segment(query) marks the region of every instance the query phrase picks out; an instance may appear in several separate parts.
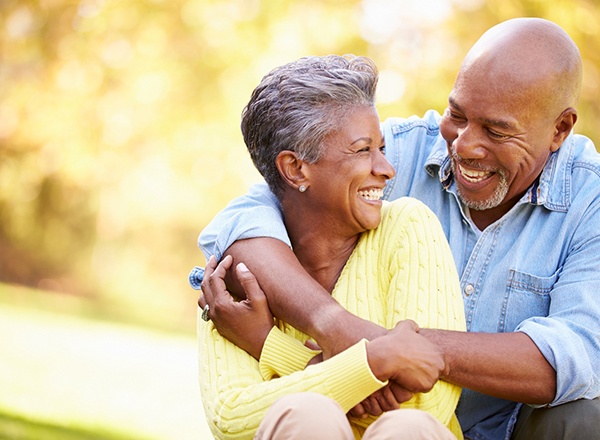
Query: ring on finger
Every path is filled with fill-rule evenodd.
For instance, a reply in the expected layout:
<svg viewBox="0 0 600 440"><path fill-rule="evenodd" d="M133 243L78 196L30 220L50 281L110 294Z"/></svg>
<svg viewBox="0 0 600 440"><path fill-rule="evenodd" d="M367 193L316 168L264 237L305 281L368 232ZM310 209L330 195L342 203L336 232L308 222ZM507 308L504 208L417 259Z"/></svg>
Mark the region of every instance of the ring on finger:
<svg viewBox="0 0 600 440"><path fill-rule="evenodd" d="M208 322L210 319L209 314L210 308L208 304L206 304L203 309L202 312L201 317L204 321Z"/></svg>

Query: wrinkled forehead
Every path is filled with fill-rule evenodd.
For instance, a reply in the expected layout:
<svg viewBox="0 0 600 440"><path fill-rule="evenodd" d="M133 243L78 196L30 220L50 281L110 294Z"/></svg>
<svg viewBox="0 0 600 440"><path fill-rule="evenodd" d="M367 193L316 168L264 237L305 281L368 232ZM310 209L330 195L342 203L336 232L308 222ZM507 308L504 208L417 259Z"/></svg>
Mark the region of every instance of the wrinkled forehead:
<svg viewBox="0 0 600 440"><path fill-rule="evenodd" d="M498 69L483 65L474 65L469 68L462 69L448 98L450 108L457 110L466 118L490 126L518 131L535 121L545 120L547 115L555 113L551 88L531 79L527 79L510 69Z"/></svg>

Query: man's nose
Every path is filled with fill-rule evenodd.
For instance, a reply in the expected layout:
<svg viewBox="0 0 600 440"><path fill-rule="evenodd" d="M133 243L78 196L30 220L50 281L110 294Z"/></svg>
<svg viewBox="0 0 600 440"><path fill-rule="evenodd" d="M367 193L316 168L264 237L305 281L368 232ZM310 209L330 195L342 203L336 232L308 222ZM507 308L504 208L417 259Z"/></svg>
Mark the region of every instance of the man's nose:
<svg viewBox="0 0 600 440"><path fill-rule="evenodd" d="M486 153L486 149L483 142L481 134L479 133L477 129L469 125L457 129L457 135L452 144L452 149L455 154L464 159L481 159L485 157Z"/></svg>

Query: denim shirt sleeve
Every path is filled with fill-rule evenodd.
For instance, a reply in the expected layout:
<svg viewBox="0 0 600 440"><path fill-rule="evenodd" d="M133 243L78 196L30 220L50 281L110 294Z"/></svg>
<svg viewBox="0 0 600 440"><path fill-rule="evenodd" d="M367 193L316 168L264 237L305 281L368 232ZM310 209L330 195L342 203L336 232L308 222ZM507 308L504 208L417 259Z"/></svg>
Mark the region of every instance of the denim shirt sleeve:
<svg viewBox="0 0 600 440"><path fill-rule="evenodd" d="M572 136L561 148L552 175L556 177L553 185L551 178L547 179L548 189L539 193L546 198L545 203L558 211L564 210L564 215L545 216L539 230L549 228L546 233L542 232L537 236L548 243L548 255L554 252L562 256L556 271L549 280L551 286L548 316L533 317L522 322L517 329L529 335L556 371L557 377L557 391L552 406L578 399L593 399L600 395L600 227L600 157L590 140L581 136Z"/></svg>
<svg viewBox="0 0 600 440"><path fill-rule="evenodd" d="M277 239L291 246L289 238L283 222L283 218L278 200L265 183L253 185L248 194L235 199L226 206L209 224L201 233L198 240L198 244L207 260L213 254L219 261L227 249L236 240L261 237L268 237Z"/></svg>
<svg viewBox="0 0 600 440"><path fill-rule="evenodd" d="M577 229L570 246L569 253L564 265L556 275L557 280L549 294L551 299L549 315L544 317L532 317L522 322L515 330L527 333L557 372L557 389L555 398L549 406L554 406L578 399L592 399L600 396L600 352L598 348L600 339L600 301L598 296L600 284L600 237L597 224L600 224L600 202L596 201Z"/></svg>

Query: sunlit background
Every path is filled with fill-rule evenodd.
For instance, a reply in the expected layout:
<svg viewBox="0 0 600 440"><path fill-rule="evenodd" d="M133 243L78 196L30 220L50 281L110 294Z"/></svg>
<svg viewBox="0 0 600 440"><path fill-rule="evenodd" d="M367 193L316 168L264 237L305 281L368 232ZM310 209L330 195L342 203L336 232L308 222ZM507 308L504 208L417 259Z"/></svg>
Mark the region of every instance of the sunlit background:
<svg viewBox="0 0 600 440"><path fill-rule="evenodd" d="M239 129L240 112L254 87L271 68L307 54L352 53L373 57L381 72L378 100L381 117L423 114L429 107L442 111L461 60L472 43L490 26L515 16L541 16L561 24L579 45L584 61L584 86L576 130L600 142L596 126L600 116L600 13L595 0L299 0L0 0L0 438L171 439L208 438L198 394L194 339L196 293L187 285L188 270L205 262L195 243L199 232L226 203L259 180L244 147Z"/></svg>

